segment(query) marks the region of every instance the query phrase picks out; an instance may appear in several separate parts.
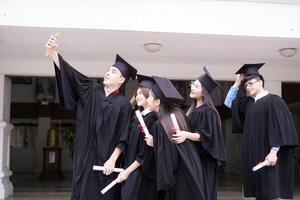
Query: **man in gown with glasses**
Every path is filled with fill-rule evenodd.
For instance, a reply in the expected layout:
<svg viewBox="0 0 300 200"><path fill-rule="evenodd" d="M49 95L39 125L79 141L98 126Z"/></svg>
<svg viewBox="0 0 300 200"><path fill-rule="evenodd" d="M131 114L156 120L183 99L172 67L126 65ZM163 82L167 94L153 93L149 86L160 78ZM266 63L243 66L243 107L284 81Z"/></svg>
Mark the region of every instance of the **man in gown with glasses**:
<svg viewBox="0 0 300 200"><path fill-rule="evenodd" d="M232 109L232 129L233 133L244 133L243 156L243 185L245 197L254 197L258 200L293 199L293 148L298 145L298 137L293 120L286 104L282 98L277 95L269 93L264 87L264 77L257 71L264 63L257 64L245 64L236 72L237 76L235 83L230 89L226 97L224 104L228 107ZM256 171L251 170L260 162L266 161L266 166Z"/></svg>

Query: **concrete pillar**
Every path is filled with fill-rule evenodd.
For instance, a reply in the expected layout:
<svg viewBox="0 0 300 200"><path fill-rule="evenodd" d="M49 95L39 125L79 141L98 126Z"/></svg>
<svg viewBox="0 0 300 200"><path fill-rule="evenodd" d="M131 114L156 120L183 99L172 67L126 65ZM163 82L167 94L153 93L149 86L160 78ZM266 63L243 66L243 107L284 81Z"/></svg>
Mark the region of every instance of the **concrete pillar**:
<svg viewBox="0 0 300 200"><path fill-rule="evenodd" d="M39 117L38 120L38 133L36 137L36 167L35 171L38 175L42 172L43 164L43 147L47 146L46 145L47 137L47 133L49 129L51 126L51 118L45 117Z"/></svg>
<svg viewBox="0 0 300 200"><path fill-rule="evenodd" d="M11 87L11 81L2 74L0 74L0 199L3 199L13 194L13 186L9 179L12 173L9 168L10 148L10 134L13 127L9 122L10 120L10 109Z"/></svg>
<svg viewBox="0 0 300 200"><path fill-rule="evenodd" d="M265 84L264 88L270 92L270 93L280 95L278 96L282 96L282 85L281 81L266 80L265 83Z"/></svg>

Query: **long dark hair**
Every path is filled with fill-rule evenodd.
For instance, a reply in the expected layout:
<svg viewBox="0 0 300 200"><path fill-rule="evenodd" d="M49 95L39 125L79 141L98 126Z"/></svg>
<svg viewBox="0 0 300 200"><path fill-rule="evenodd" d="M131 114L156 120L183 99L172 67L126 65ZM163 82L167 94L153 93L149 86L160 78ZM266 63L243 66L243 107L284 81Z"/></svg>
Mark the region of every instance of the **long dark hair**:
<svg viewBox="0 0 300 200"><path fill-rule="evenodd" d="M221 119L219 114L216 108L213 103L213 102L209 93L201 83L201 85L203 93L203 104L206 105L211 108L215 111L218 117L219 123L221 126ZM193 110L194 110L196 106L196 101L198 100L194 99L192 102L192 103L187 112L186 115L189 116Z"/></svg>
<svg viewBox="0 0 300 200"><path fill-rule="evenodd" d="M174 128L170 115L173 112L176 118L180 129L181 130L189 131L189 127L187 122L187 118L184 112L178 107L172 104L166 104L161 101L159 109L159 111L157 114L158 119L162 125L164 129L167 134L168 138L172 141L172 134L174 134ZM152 94L155 100L157 100L158 99L154 93L152 91Z"/></svg>

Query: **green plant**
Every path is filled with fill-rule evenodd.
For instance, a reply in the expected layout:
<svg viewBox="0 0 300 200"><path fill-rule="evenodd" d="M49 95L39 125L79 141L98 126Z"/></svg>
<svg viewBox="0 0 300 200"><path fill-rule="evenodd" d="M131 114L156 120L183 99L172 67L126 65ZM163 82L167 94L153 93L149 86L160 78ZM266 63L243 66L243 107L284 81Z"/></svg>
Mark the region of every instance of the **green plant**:
<svg viewBox="0 0 300 200"><path fill-rule="evenodd" d="M74 147L75 135L75 130L72 128L67 128L62 134L62 140L65 146L69 151L70 153L70 157L73 158Z"/></svg>

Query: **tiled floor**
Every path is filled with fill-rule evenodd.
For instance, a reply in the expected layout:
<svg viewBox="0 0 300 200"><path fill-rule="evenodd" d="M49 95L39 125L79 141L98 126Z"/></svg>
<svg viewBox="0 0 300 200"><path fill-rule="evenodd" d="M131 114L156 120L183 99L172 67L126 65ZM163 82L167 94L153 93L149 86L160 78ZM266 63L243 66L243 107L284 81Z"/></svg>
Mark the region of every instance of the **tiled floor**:
<svg viewBox="0 0 300 200"><path fill-rule="evenodd" d="M14 195L6 199L9 200L69 200L71 191L71 176L67 174L66 179L60 180L40 180L32 175L28 174L19 174L12 177L11 179L14 185ZM240 177L232 175L221 175L219 178L218 196L218 200L241 200L246 199L248 200L252 198L243 198L241 186L240 181ZM300 200L300 185L298 182L295 186L295 195L294 199Z"/></svg>

